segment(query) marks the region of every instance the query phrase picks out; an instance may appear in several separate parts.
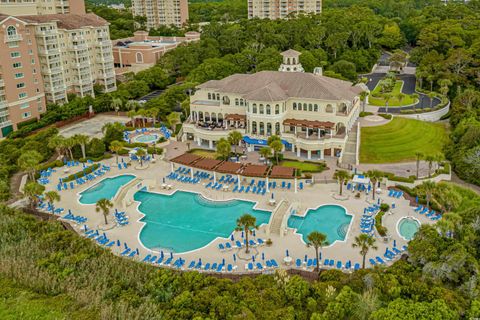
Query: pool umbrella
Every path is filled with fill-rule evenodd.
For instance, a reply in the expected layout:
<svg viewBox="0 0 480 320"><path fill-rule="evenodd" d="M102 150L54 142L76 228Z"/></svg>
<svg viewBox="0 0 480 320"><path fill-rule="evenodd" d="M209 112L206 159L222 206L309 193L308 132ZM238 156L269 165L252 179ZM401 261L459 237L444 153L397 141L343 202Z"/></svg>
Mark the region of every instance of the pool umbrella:
<svg viewBox="0 0 480 320"><path fill-rule="evenodd" d="M274 193L271 194L271 199L274 199Z"/></svg>
<svg viewBox="0 0 480 320"><path fill-rule="evenodd" d="M165 177L162 179L163 183L165 183Z"/></svg>
<svg viewBox="0 0 480 320"><path fill-rule="evenodd" d="M244 238L244 232L242 230L241 234L241 238Z"/></svg>
<svg viewBox="0 0 480 320"><path fill-rule="evenodd" d="M106 238L107 238L106 234L107 233L103 232L103 237Z"/></svg>
<svg viewBox="0 0 480 320"><path fill-rule="evenodd" d="M385 254L388 254L388 250L389 252L388 248L388 246L385 251Z"/></svg>
<svg viewBox="0 0 480 320"><path fill-rule="evenodd" d="M365 207L364 210L364 215L366 213L367 209Z"/></svg>
<svg viewBox="0 0 480 320"><path fill-rule="evenodd" d="M225 259L223 257L222 261L222 265L225 265Z"/></svg>
<svg viewBox="0 0 480 320"><path fill-rule="evenodd" d="M139 255L139 249L137 247L136 252L136 254Z"/></svg>
<svg viewBox="0 0 480 320"><path fill-rule="evenodd" d="M322 258L322 253L320 251L319 256L319 260L323 259Z"/></svg>
<svg viewBox="0 0 480 320"><path fill-rule="evenodd" d="M256 256L252 255L252 261L255 262L255 257Z"/></svg>
<svg viewBox="0 0 480 320"><path fill-rule="evenodd" d="M84 224L84 230L86 233L87 229L87 225Z"/></svg>
<svg viewBox="0 0 480 320"><path fill-rule="evenodd" d="M378 199L377 203L380 204L380 199Z"/></svg>
<svg viewBox="0 0 480 320"><path fill-rule="evenodd" d="M120 247L121 245L121 244L120 240L117 240L117 246Z"/></svg>
<svg viewBox="0 0 480 320"><path fill-rule="evenodd" d="M262 260L265 260L265 256L263 252L262 253Z"/></svg>
<svg viewBox="0 0 480 320"><path fill-rule="evenodd" d="M289 256L289 252L287 248L286 253L287 258Z"/></svg>
<svg viewBox="0 0 480 320"><path fill-rule="evenodd" d="M256 235L255 230L253 230L253 235L255 238Z"/></svg>
<svg viewBox="0 0 480 320"><path fill-rule="evenodd" d="M174 259L173 258L173 253L171 251L170 256L170 258Z"/></svg>
<svg viewBox="0 0 480 320"><path fill-rule="evenodd" d="M305 254L304 261L307 262L308 258L307 254L306 256Z"/></svg>
<svg viewBox="0 0 480 320"><path fill-rule="evenodd" d="M232 233L230 237L230 240L233 241L234 241L234 234Z"/></svg>
<svg viewBox="0 0 480 320"><path fill-rule="evenodd" d="M125 241L124 244L125 249L129 248L128 247Z"/></svg>
<svg viewBox="0 0 480 320"><path fill-rule="evenodd" d="M164 255L163 249L160 254L163 259Z"/></svg>
<svg viewBox="0 0 480 320"><path fill-rule="evenodd" d="M396 247L396 240L394 240L393 243L393 247Z"/></svg>
<svg viewBox="0 0 480 320"><path fill-rule="evenodd" d="M122 164L124 161L124 159L122 157L121 160Z"/></svg>
<svg viewBox="0 0 480 320"><path fill-rule="evenodd" d="M236 256L237 255L233 254L233 261L236 262Z"/></svg>

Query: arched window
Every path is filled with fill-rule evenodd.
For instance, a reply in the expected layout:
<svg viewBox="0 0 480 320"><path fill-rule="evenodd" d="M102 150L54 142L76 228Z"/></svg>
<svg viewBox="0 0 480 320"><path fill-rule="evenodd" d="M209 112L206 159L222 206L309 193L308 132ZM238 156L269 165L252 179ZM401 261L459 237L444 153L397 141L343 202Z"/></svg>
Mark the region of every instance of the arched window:
<svg viewBox="0 0 480 320"><path fill-rule="evenodd" d="M276 135L280 135L280 124L281 123L277 122L275 124L275 133Z"/></svg>
<svg viewBox="0 0 480 320"><path fill-rule="evenodd" d="M220 95L218 92L216 95L216 100L220 100Z"/></svg>
<svg viewBox="0 0 480 320"><path fill-rule="evenodd" d="M265 123L261 122L259 124L259 133L260 135L264 135L265 133L265 129L264 124Z"/></svg>
<svg viewBox="0 0 480 320"><path fill-rule="evenodd" d="M240 99L240 106L244 106L244 100L242 99Z"/></svg>
<svg viewBox="0 0 480 320"><path fill-rule="evenodd" d="M259 107L259 114L264 114L264 108L263 104L260 104Z"/></svg>
<svg viewBox="0 0 480 320"><path fill-rule="evenodd" d="M235 98L235 106L238 106L239 104L239 99L237 98Z"/></svg>
<svg viewBox="0 0 480 320"><path fill-rule="evenodd" d="M333 108L331 104L328 104L326 107L325 112L329 113L333 113L333 111L334 113Z"/></svg>
<svg viewBox="0 0 480 320"><path fill-rule="evenodd" d="M143 63L143 54L141 52L137 52L136 55L136 62L139 63Z"/></svg>
<svg viewBox="0 0 480 320"><path fill-rule="evenodd" d="M205 121L211 121L210 114L207 112L205 112Z"/></svg>
<svg viewBox="0 0 480 320"><path fill-rule="evenodd" d="M199 120L202 121L204 120L203 112L201 111L199 111L198 114Z"/></svg>
<svg viewBox="0 0 480 320"><path fill-rule="evenodd" d="M256 114L257 112L257 105L254 103L252 107L253 107L252 113Z"/></svg>
<svg viewBox="0 0 480 320"><path fill-rule="evenodd" d="M345 103L341 103L339 106L339 110L338 111L342 113L347 113L347 105Z"/></svg>
<svg viewBox="0 0 480 320"><path fill-rule="evenodd" d="M297 110L297 105L294 101L293 106L293 110Z"/></svg>
<svg viewBox="0 0 480 320"><path fill-rule="evenodd" d="M271 114L271 108L269 104L267 104L266 107L266 114L269 115Z"/></svg>
<svg viewBox="0 0 480 320"><path fill-rule="evenodd" d="M267 123L267 135L270 135L268 136L272 135L272 125L271 123Z"/></svg>
<svg viewBox="0 0 480 320"><path fill-rule="evenodd" d="M208 93L208 99L211 100L212 99L211 94L212 93Z"/></svg>
<svg viewBox="0 0 480 320"><path fill-rule="evenodd" d="M311 104L309 104L309 110L310 112L313 111L313 105Z"/></svg>
<svg viewBox="0 0 480 320"><path fill-rule="evenodd" d="M303 105L303 111L307 111L307 105L305 102Z"/></svg>
<svg viewBox="0 0 480 320"><path fill-rule="evenodd" d="M318 112L318 104L314 104L314 112Z"/></svg>
<svg viewBox="0 0 480 320"><path fill-rule="evenodd" d="M215 112L212 112L211 115L211 121L217 121L217 117Z"/></svg>
<svg viewBox="0 0 480 320"><path fill-rule="evenodd" d="M279 114L280 110L279 106L277 103L275 106L275 114Z"/></svg>
<svg viewBox="0 0 480 320"><path fill-rule="evenodd" d="M230 104L230 100L228 96L223 96L222 101L223 99L223 104L228 105Z"/></svg>
<svg viewBox="0 0 480 320"><path fill-rule="evenodd" d="M256 134L257 132L257 123L258 122L254 121L252 123L252 134Z"/></svg>
<svg viewBox="0 0 480 320"><path fill-rule="evenodd" d="M12 36L17 35L17 31L15 27L13 26L9 26L7 29L7 34L8 36Z"/></svg>

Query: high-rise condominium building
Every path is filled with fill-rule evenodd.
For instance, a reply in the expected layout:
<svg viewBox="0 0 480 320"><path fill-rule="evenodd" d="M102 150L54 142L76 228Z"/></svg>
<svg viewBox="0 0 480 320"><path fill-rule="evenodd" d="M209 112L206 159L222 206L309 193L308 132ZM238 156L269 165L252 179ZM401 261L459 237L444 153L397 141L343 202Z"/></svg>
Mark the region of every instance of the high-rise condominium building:
<svg viewBox="0 0 480 320"><path fill-rule="evenodd" d="M292 13L311 13L320 14L322 10L322 0L248 0L248 17L249 19L257 17L260 18L277 19L286 17Z"/></svg>
<svg viewBox="0 0 480 320"><path fill-rule="evenodd" d="M17 128L18 123L37 117L45 110L45 101L53 103L63 103L67 101L67 93L74 93L80 96L94 95L93 84L100 84L105 92L116 91L116 83L112 51L112 45L110 40L108 22L93 14L76 15L71 14L38 15L17 17L0 14L0 76L0 126L1 132L0 137Z"/></svg>
<svg viewBox="0 0 480 320"><path fill-rule="evenodd" d="M0 13L8 15L18 16L29 15L61 14L85 14L85 7L84 0L0 0Z"/></svg>
<svg viewBox="0 0 480 320"><path fill-rule="evenodd" d="M188 0L132 0L132 7L134 16L145 16L147 20L147 29L157 28L161 25L174 25L180 28L188 19Z"/></svg>

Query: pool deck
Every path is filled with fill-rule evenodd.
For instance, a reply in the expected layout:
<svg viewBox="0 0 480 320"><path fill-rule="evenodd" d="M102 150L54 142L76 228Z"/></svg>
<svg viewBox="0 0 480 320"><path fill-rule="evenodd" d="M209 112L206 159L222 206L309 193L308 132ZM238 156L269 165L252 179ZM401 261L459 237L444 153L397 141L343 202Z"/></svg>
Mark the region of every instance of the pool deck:
<svg viewBox="0 0 480 320"><path fill-rule="evenodd" d="M108 229L100 232L105 232L110 240L120 240L122 244L119 248L115 244L111 249L118 254L124 249L123 243L127 243L131 249L139 248L140 254L133 258L140 261L148 254L159 254L144 247L138 238L144 223L139 221L144 216L137 209L139 202L134 202L125 209L131 223L119 228L114 223L110 214L108 227L105 228L103 214L95 212L95 205L84 205L79 203L79 193L87 189L105 178L126 174L133 174L145 181L155 179L155 187L149 189L149 191L167 194L180 190L201 193L204 197L215 200L224 200L237 199L257 202L256 208L271 211L275 208L269 204L270 194L263 195L243 194L206 189L202 182L198 184L183 183L171 180L165 181L173 186L172 190L161 189L162 180L170 171L170 162L157 159L156 163L150 163L148 169L135 169L135 165L119 170L113 158L102 163L111 166L111 170L101 177L70 190L60 191L61 201L54 206L71 209L73 214L88 217L87 226L91 229ZM344 200L338 200L338 184L318 184L308 185L303 190L296 193L279 189L273 190L277 203L284 199L291 203L297 203L298 214L303 215L308 208L316 208L321 205L334 204L343 206L353 217L345 241L338 241L322 249L322 258L340 260L343 264L349 260L354 264L362 260L358 250L352 247L353 239L360 234L360 220L364 208L374 203L371 193L367 198L363 192L360 198L355 198L353 193L344 189ZM302 241L301 236L289 228L284 236L274 235L266 236L266 226L262 225L256 233L256 238L272 239L272 245L252 248L249 254L245 254L245 249L233 249L225 252L218 249L218 243L226 243L230 239L217 239L205 247L189 252L181 254L174 253L174 259L180 257L186 260L186 266L192 260L202 259L203 264L225 261L237 266L236 272L244 272L246 263L250 262L251 256L256 254L256 262L262 262L261 257L263 252L266 259L275 259L283 267L291 268L283 263L287 249L294 262L298 257L303 260L305 255L314 259L314 248L308 248ZM394 202L396 207L384 216L383 223L392 238L386 243L377 237L378 250L368 252L367 261L369 267L368 258L383 257L386 247L392 248L394 239L399 249L407 242L398 234L397 224L400 219L407 216L413 216L423 224L434 224L429 218L414 212L414 208L409 206L409 201L402 197L400 199L388 197L385 191L377 196L384 202L390 205ZM46 191L56 190L56 183L60 177L65 177L74 172L81 171L81 167L71 167L69 173L64 173L64 168L57 168L50 178L50 182L46 187ZM73 227L83 235L83 224L77 225L72 222ZM234 239L240 239L240 235L237 231ZM235 263L233 260L233 253L238 257ZM171 254L165 250L166 255Z"/></svg>

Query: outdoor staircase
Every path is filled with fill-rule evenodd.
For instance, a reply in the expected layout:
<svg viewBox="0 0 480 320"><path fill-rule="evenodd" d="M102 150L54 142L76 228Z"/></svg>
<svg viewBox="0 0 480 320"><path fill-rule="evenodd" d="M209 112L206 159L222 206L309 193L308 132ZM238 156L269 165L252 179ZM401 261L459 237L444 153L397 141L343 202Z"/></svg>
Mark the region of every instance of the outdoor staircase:
<svg viewBox="0 0 480 320"><path fill-rule="evenodd" d="M114 197L112 202L113 202L115 206L120 207L126 209L127 206L126 201L125 197L126 197L129 190L134 186L142 181L141 179L137 177L125 185L120 188L115 197Z"/></svg>
<svg viewBox="0 0 480 320"><path fill-rule="evenodd" d="M274 210L271 217L270 221L267 227L267 234L273 234L277 235L282 236L283 234L282 230L284 230L286 226L286 222L288 218L287 214L289 213L290 203L286 200L284 198Z"/></svg>
<svg viewBox="0 0 480 320"><path fill-rule="evenodd" d="M348 139L346 143L345 149L342 156L342 164L346 164L355 165L357 164L357 155L356 157L357 149L357 145L358 127L358 123L356 123L352 128L349 133Z"/></svg>

